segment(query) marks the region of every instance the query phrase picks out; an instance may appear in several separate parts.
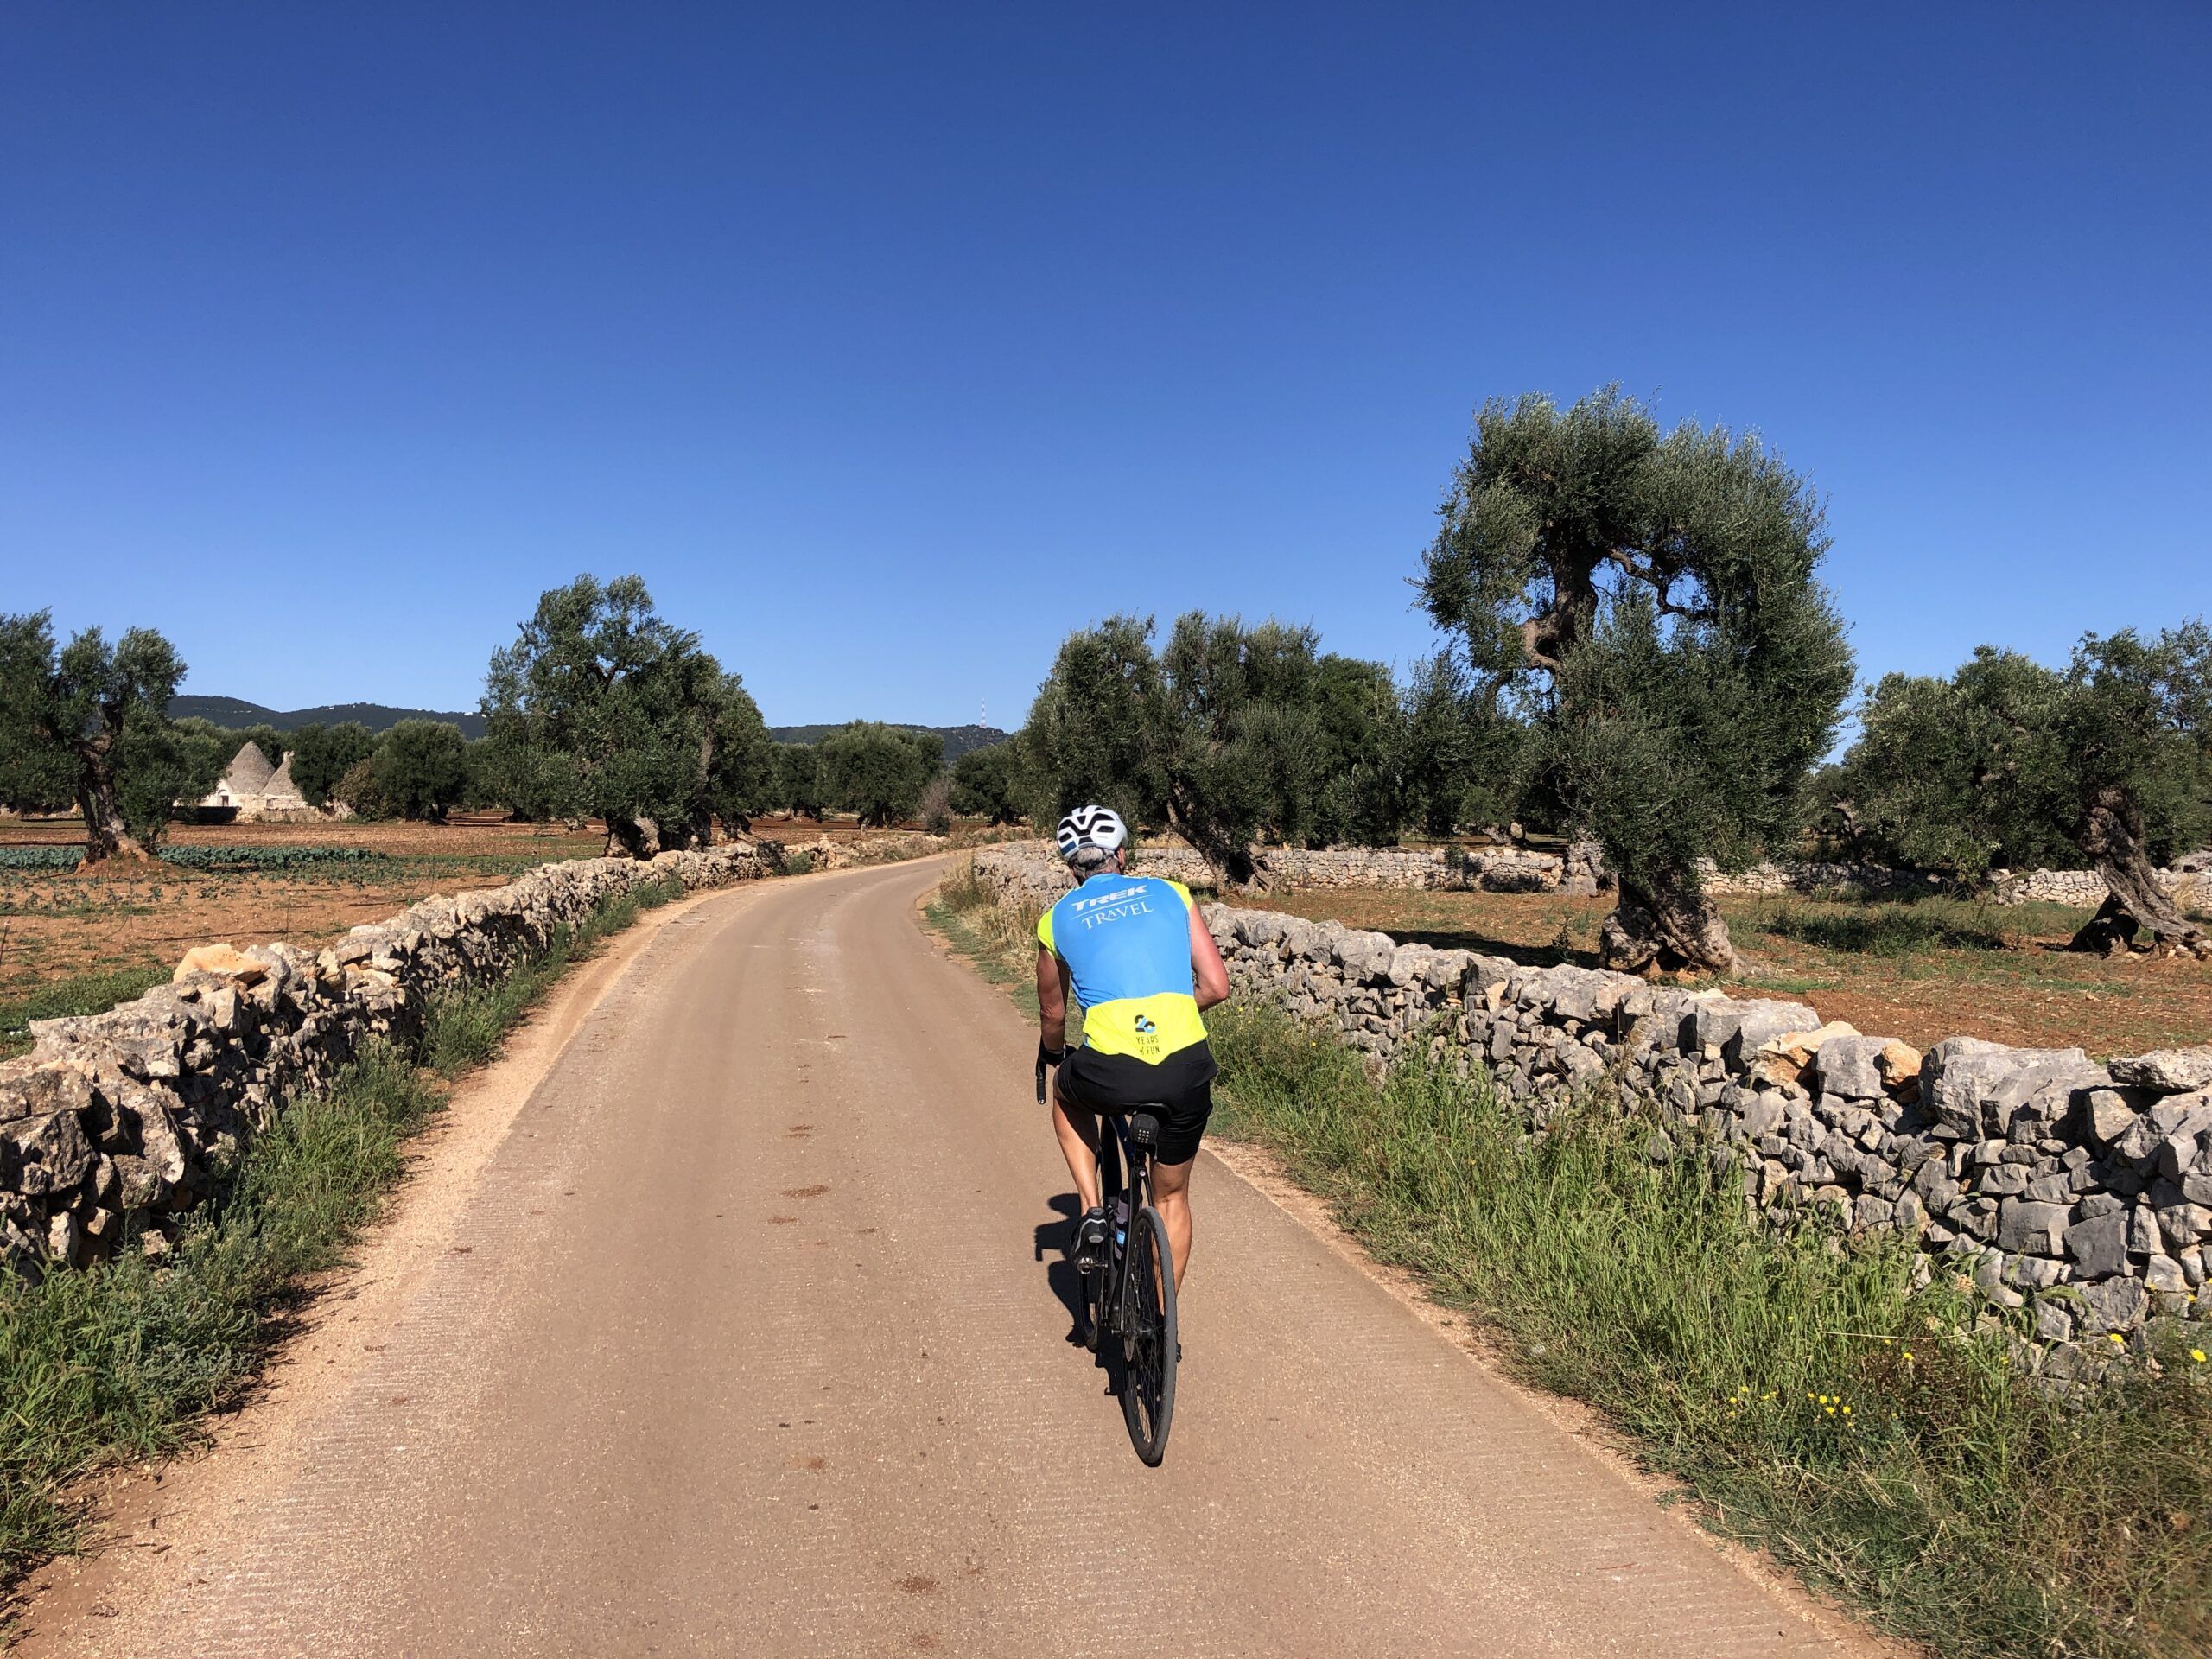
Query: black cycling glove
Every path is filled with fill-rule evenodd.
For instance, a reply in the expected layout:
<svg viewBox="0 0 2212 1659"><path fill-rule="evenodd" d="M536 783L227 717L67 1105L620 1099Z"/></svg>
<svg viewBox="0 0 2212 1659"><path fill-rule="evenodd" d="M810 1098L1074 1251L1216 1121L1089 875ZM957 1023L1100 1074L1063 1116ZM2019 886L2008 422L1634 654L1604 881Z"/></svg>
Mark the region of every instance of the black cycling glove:
<svg viewBox="0 0 2212 1659"><path fill-rule="evenodd" d="M1040 1040L1038 1050L1037 1063L1039 1067L1056 1066L1063 1064L1071 1051L1065 1046L1056 1048L1049 1047Z"/></svg>

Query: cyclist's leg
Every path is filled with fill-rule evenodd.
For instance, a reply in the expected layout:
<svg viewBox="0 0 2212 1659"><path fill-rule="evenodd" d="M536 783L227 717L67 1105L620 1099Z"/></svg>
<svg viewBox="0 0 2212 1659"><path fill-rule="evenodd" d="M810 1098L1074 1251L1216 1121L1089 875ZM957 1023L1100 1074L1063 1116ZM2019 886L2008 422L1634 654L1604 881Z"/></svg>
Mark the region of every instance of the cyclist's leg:
<svg viewBox="0 0 2212 1659"><path fill-rule="evenodd" d="M1169 1165L1154 1162L1152 1166L1153 1199L1166 1226L1173 1262L1175 1282L1179 1290L1187 1265L1192 1242L1192 1219L1188 1197L1190 1179L1195 1162L1194 1157L1179 1164Z"/></svg>
<svg viewBox="0 0 2212 1659"><path fill-rule="evenodd" d="M1054 1090L1053 1119L1054 1129L1077 1190L1081 1208L1087 1211L1101 1204L1098 1159L1101 1125L1096 1114L1066 1105Z"/></svg>

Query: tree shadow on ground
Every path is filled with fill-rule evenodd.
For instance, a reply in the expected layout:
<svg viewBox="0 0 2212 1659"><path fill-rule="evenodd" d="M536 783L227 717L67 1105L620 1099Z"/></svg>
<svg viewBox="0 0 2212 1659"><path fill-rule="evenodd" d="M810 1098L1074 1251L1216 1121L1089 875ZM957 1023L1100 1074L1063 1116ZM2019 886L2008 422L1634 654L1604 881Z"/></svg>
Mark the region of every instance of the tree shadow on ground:
<svg viewBox="0 0 2212 1659"><path fill-rule="evenodd" d="M1422 944L1439 950L1462 950L1510 960L1519 965L1536 968L1566 965L1595 969L1599 965L1596 950L1556 941L1537 946L1497 938L1478 931L1465 930L1389 930L1389 935L1401 942Z"/></svg>

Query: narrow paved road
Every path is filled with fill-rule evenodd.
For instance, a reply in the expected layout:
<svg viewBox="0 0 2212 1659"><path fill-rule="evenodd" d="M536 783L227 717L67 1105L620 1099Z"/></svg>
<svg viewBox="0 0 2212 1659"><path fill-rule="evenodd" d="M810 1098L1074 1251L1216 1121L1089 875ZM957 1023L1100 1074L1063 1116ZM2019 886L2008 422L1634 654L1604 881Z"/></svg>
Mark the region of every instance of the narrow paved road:
<svg viewBox="0 0 2212 1659"><path fill-rule="evenodd" d="M202 1559L178 1563L159 1605L106 1610L85 1650L148 1656L873 1655L1761 1655L1837 1650L1794 1606L1729 1564L1289 1216L1211 1160L1197 1178L1198 1252L1185 1304L1187 1359L1166 1466L1141 1467L1058 1295L1065 1173L1028 1089L1033 1037L1005 1000L923 937L912 910L938 870L911 865L810 878L705 906L667 927L603 1001L506 1134L433 1271L340 1374L285 1478L254 1497Z"/></svg>

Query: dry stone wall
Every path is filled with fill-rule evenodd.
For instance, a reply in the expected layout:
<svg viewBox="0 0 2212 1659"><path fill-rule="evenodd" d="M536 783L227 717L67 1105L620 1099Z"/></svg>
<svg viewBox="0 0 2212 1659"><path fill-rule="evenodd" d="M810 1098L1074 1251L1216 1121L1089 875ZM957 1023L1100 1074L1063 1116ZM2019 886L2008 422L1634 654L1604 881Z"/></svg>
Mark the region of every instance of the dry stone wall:
<svg viewBox="0 0 2212 1659"><path fill-rule="evenodd" d="M1515 848L1467 849L1454 857L1440 849L1344 848L1321 849L1270 848L1264 856L1270 879L1287 886L1316 889L1395 888L1528 893L1599 890L1602 870L1595 848L1571 849L1567 856ZM1211 885L1214 873L1203 857L1185 847L1146 847L1140 857L1141 872L1192 884Z"/></svg>
<svg viewBox="0 0 2212 1659"><path fill-rule="evenodd" d="M372 1039L410 1039L419 1033L429 998L442 988L497 978L540 952L557 929L581 922L603 900L654 884L699 889L761 877L779 868L774 851L733 847L664 854L647 862L594 858L544 865L500 887L427 899L384 922L361 926L321 951L278 942L241 950L214 944L188 952L169 983L102 1014L33 1022L33 1053L0 1065L0 1262L28 1277L111 1253L132 1231L152 1254L165 1249L168 1221L200 1204L294 1093L321 1088Z"/></svg>
<svg viewBox="0 0 2212 1659"><path fill-rule="evenodd" d="M1510 847L1466 849L1268 849L1264 856L1271 879L1290 887L1313 889L1389 888L1533 893L1593 893L1611 887L1611 879L1597 847L1577 845L1562 855ZM1741 872L1722 873L1707 863L1704 877L1712 892L1730 896L1809 895L1847 887L1885 899L1932 890L1937 880L1929 875L1863 863L1806 861L1787 863L1764 862ZM2003 906L2040 900L2094 909L2107 898L2107 886L2094 870L1995 871L1992 900ZM1147 847L1141 855L1143 871L1189 883L1211 883L1213 872L1200 855L1182 847ZM2192 860L2156 874L2161 887L2184 906L2212 904L2212 873L2191 867Z"/></svg>
<svg viewBox="0 0 2212 1659"><path fill-rule="evenodd" d="M1997 1308L2014 1309L2034 1335L2033 1362L2057 1376L2078 1375L2117 1337L2139 1345L2155 1319L2196 1319L2198 1294L2212 1265L2212 1046L2093 1063L2081 1049L2025 1050L1955 1036L1927 1051L1830 1022L1801 1002L1739 999L1572 966L1535 968L1469 951L1438 950L1332 923L1210 904L1204 912L1239 991L1276 1001L1386 1065L1416 1044L1463 1068L1482 1065L1536 1126L1574 1096L1592 1094L1663 1114L1654 1156L1694 1150L1740 1175L1746 1198L1778 1225L1903 1231L1926 1253L1927 1269L1961 1273ZM1033 910L1066 891L1067 879L1048 849L1034 844L978 852L976 874L1007 903Z"/></svg>

